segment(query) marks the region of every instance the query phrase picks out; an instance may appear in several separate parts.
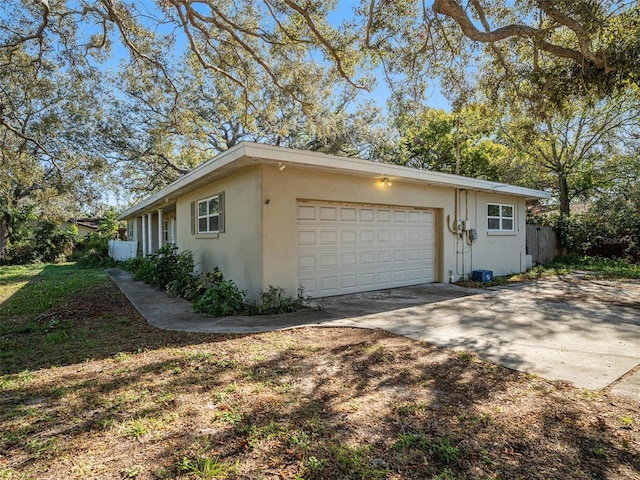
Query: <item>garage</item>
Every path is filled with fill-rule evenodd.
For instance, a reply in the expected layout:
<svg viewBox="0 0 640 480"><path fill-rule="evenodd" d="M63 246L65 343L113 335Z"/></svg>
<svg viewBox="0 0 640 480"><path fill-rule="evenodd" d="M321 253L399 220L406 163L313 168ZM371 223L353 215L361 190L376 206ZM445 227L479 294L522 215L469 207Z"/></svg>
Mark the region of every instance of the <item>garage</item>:
<svg viewBox="0 0 640 480"><path fill-rule="evenodd" d="M297 240L298 280L306 295L320 297L435 282L436 246L436 229L435 212L429 209L395 206L333 203L306 201L297 201Z"/></svg>

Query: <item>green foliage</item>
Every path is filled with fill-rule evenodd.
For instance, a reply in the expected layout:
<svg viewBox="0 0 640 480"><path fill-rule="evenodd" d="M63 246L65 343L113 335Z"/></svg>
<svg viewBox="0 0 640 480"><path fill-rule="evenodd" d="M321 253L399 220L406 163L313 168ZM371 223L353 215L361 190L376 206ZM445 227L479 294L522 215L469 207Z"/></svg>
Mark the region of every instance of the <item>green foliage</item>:
<svg viewBox="0 0 640 480"><path fill-rule="evenodd" d="M368 447L352 448L345 446L334 449L335 458L339 468L342 477L346 478L379 479L386 478L389 473L388 468L377 468L372 466L368 456Z"/></svg>
<svg viewBox="0 0 640 480"><path fill-rule="evenodd" d="M456 464L460 458L460 452L457 446L454 445L449 438L441 437L434 439L427 435L422 433L415 434L401 434L398 439L393 445L394 449L400 451L409 451L414 450L430 452L433 458L438 464L449 466Z"/></svg>
<svg viewBox="0 0 640 480"><path fill-rule="evenodd" d="M110 237L108 238L98 232L93 232L78 240L73 251L72 260L76 261L83 266L88 267L110 266L114 264L113 260L109 257L108 252L109 248L108 243Z"/></svg>
<svg viewBox="0 0 640 480"><path fill-rule="evenodd" d="M450 113L436 109L423 109L416 113L411 110L402 112L396 122L401 134L399 154L394 162L418 168L450 173L456 173L458 148L460 153L460 175L500 180L503 173L502 166L510 155L507 148L492 141L489 136L491 132L487 123L488 113L478 105L474 105L457 114Z"/></svg>
<svg viewBox="0 0 640 480"><path fill-rule="evenodd" d="M260 303L257 307L257 314L264 315L288 313L298 311L304 308L304 301L302 297L295 298L287 296L282 288L269 285L268 289L260 294Z"/></svg>
<svg viewBox="0 0 640 480"><path fill-rule="evenodd" d="M193 274L194 267L193 254L189 251L183 251L177 254L177 247L173 245L166 245L148 257L138 257L124 263L124 268L132 272L135 280L139 280L178 296L190 299L194 298L198 289L198 280Z"/></svg>
<svg viewBox="0 0 640 480"><path fill-rule="evenodd" d="M73 251L75 237L67 231L62 231L59 226L53 223L44 221L40 223L35 229L32 242L33 246L33 252L37 260L48 263L57 263L64 262Z"/></svg>
<svg viewBox="0 0 640 480"><path fill-rule="evenodd" d="M232 280L223 280L209 287L203 295L196 299L193 304L195 312L206 313L217 317L234 315L243 311L245 304L246 292L239 289Z"/></svg>
<svg viewBox="0 0 640 480"><path fill-rule="evenodd" d="M631 263L623 259L612 259L599 257L579 256L566 256L556 258L552 264L546 266L547 269L577 270L593 272L605 278L617 278L622 279L627 278L640 278L640 264L635 263Z"/></svg>
<svg viewBox="0 0 640 480"><path fill-rule="evenodd" d="M450 439L446 438L438 438L432 443L431 448L432 454L437 462L447 465L452 465L458 462L460 454L458 447L452 444Z"/></svg>
<svg viewBox="0 0 640 480"><path fill-rule="evenodd" d="M223 279L223 274L216 266L212 272L203 272L196 276L190 275L189 286L185 288L184 293L182 296L188 300L193 301L205 293L207 289L211 288L211 287L220 283Z"/></svg>
<svg viewBox="0 0 640 480"><path fill-rule="evenodd" d="M294 312L305 308L301 289L297 298L288 297L282 288L271 286L261 294L259 303L246 302L246 291L240 290L232 280L224 281L222 272L216 267L213 272L207 272L196 275L192 274L195 267L191 251L176 253L177 247L168 244L149 256L132 259L124 263L123 267L132 272L135 280L139 280L193 302L195 312L206 313L217 317L241 314L252 315L264 315Z"/></svg>
<svg viewBox="0 0 640 480"><path fill-rule="evenodd" d="M223 479L231 475L237 471L237 465L233 465L225 462L220 462L219 457L211 458L201 458L194 461L185 457L178 464L178 470L182 472L189 472L193 478L204 480Z"/></svg>
<svg viewBox="0 0 640 480"><path fill-rule="evenodd" d="M194 278L193 271L195 266L192 252L188 251L183 251L177 254L174 253L171 257L171 262L169 265L171 272L171 278L166 286L167 291L173 295L191 300L195 297L196 293L197 279Z"/></svg>

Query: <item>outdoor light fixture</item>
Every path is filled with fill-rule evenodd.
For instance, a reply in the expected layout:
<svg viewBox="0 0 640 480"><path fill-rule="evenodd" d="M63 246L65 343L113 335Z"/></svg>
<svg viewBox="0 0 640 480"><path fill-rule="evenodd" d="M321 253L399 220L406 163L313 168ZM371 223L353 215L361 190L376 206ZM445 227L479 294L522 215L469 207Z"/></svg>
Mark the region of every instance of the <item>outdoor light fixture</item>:
<svg viewBox="0 0 640 480"><path fill-rule="evenodd" d="M384 177L381 181L381 185L384 186L391 186L392 184L387 177Z"/></svg>
<svg viewBox="0 0 640 480"><path fill-rule="evenodd" d="M285 165L281 162L279 162L279 168L278 166L279 171L283 171L286 167L286 165Z"/></svg>

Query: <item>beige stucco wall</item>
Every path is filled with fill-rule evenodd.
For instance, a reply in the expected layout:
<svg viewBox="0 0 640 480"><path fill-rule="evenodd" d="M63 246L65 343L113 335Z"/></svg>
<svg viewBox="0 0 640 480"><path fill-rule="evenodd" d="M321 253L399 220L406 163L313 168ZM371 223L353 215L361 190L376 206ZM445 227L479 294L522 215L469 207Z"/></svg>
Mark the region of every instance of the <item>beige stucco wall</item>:
<svg viewBox="0 0 640 480"><path fill-rule="evenodd" d="M469 245L465 237L464 254L458 253L456 269L459 275L462 271L462 262L464 259L464 272L468 273L473 270L492 270L495 275L506 275L523 271L524 257L526 250L526 218L525 199L520 197L471 191L467 192L463 191L460 195L460 220L469 220L469 225L478 231L478 240ZM515 214L513 232L489 232L487 228L487 203L508 204L513 205ZM462 246L458 245L459 252Z"/></svg>
<svg viewBox="0 0 640 480"><path fill-rule="evenodd" d="M260 198L260 170L256 166L218 182L211 183L179 198L176 203L177 233L177 244L180 250L189 250L193 253L197 271L210 272L216 267L220 268L226 280L233 280L240 288L248 290L250 298L256 298L262 288L262 261L260 241L261 237ZM191 202L206 198L224 191L225 199L225 233L204 235L191 235Z"/></svg>

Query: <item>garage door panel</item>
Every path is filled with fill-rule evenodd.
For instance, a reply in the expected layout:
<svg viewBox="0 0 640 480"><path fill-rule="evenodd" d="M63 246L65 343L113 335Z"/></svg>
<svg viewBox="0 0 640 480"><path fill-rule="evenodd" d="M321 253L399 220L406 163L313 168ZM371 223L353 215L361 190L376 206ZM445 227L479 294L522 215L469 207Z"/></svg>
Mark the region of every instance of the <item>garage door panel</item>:
<svg viewBox="0 0 640 480"><path fill-rule="evenodd" d="M317 264L316 255L298 255L298 267L301 269L317 269Z"/></svg>
<svg viewBox="0 0 640 480"><path fill-rule="evenodd" d="M310 295L312 294L309 292L318 292L317 281L315 278L307 278L303 279L299 279L299 283L302 288L304 293Z"/></svg>
<svg viewBox="0 0 640 480"><path fill-rule="evenodd" d="M393 280L395 284L402 283L409 279L407 270L397 270L393 272Z"/></svg>
<svg viewBox="0 0 640 480"><path fill-rule="evenodd" d="M409 261L419 261L423 259L423 251L419 249L409 249L408 251L408 255L407 257Z"/></svg>
<svg viewBox="0 0 640 480"><path fill-rule="evenodd" d="M338 255L335 253L331 253L329 254L325 254L321 255L320 259L321 259L320 265L324 268L329 267L334 267L338 266Z"/></svg>
<svg viewBox="0 0 640 480"><path fill-rule="evenodd" d="M322 230L320 233L320 244L325 245L336 245L338 242L338 233L334 230Z"/></svg>
<svg viewBox="0 0 640 480"><path fill-rule="evenodd" d="M391 271L384 271L378 273L378 283L382 286L389 286L392 284L392 280L393 276Z"/></svg>
<svg viewBox="0 0 640 480"><path fill-rule="evenodd" d="M371 287L376 285L376 277L375 273L369 273L365 274L361 274L359 277L360 281L360 285L364 287Z"/></svg>
<svg viewBox="0 0 640 480"><path fill-rule="evenodd" d="M372 251L364 251L359 253L360 261L359 263L364 264L375 264L376 260L376 252Z"/></svg>
<svg viewBox="0 0 640 480"><path fill-rule="evenodd" d="M349 204L341 205L316 204L304 202L298 206L298 273L299 282L307 294L316 297L393 287L434 281L435 261L435 225L433 211L398 207L375 207Z"/></svg>
<svg viewBox="0 0 640 480"><path fill-rule="evenodd" d="M316 219L315 208L314 206L300 205L298 207L298 219L301 220L314 220Z"/></svg>
<svg viewBox="0 0 640 480"><path fill-rule="evenodd" d="M303 230L298 232L298 245L317 245L317 233L313 230Z"/></svg>
<svg viewBox="0 0 640 480"><path fill-rule="evenodd" d="M344 207L340 209L340 217L341 221L349 221L349 222L358 220L357 219L357 210L358 209L349 207L349 208Z"/></svg>
<svg viewBox="0 0 640 480"><path fill-rule="evenodd" d="M358 253L356 252L344 252L341 256L341 265L345 267L351 267L358 264Z"/></svg>
<svg viewBox="0 0 640 480"><path fill-rule="evenodd" d="M406 250L394 250L393 255L394 262L405 262L407 259L407 254Z"/></svg>
<svg viewBox="0 0 640 480"><path fill-rule="evenodd" d="M341 285L342 289L344 289L357 288L358 282L358 277L359 276L351 274L353 275L343 275L341 278Z"/></svg>
<svg viewBox="0 0 640 480"><path fill-rule="evenodd" d="M379 264L380 263L384 263L391 262L392 258L392 252L389 250L385 250L383 251L379 251L377 256Z"/></svg>
<svg viewBox="0 0 640 480"><path fill-rule="evenodd" d="M398 245L399 244L405 244L407 240L407 236L408 234L406 230L404 229L398 229L393 231L393 240L394 244Z"/></svg>
<svg viewBox="0 0 640 480"><path fill-rule="evenodd" d="M341 240L342 244L357 244L358 235L356 230L343 230L341 233Z"/></svg>
<svg viewBox="0 0 640 480"><path fill-rule="evenodd" d="M374 230L370 229L364 229L360 231L360 243L363 244L371 244L375 243L375 234Z"/></svg>
<svg viewBox="0 0 640 480"><path fill-rule="evenodd" d="M379 209L377 211L377 221L380 222L390 222L392 217L391 216L391 210Z"/></svg>
<svg viewBox="0 0 640 480"><path fill-rule="evenodd" d="M371 208L361 208L359 211L359 217L361 222L370 222L374 221L374 210Z"/></svg>
<svg viewBox="0 0 640 480"><path fill-rule="evenodd" d="M338 212L336 207L320 207L319 212L320 220L327 221L333 221L337 220L338 216Z"/></svg>
<svg viewBox="0 0 640 480"><path fill-rule="evenodd" d="M378 232L377 239L379 244L391 244L392 242L392 235L391 230L385 230L379 230Z"/></svg>

